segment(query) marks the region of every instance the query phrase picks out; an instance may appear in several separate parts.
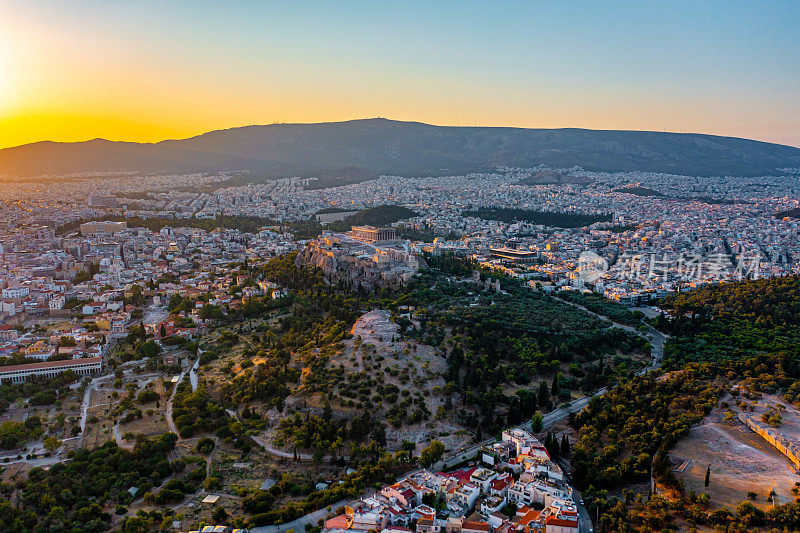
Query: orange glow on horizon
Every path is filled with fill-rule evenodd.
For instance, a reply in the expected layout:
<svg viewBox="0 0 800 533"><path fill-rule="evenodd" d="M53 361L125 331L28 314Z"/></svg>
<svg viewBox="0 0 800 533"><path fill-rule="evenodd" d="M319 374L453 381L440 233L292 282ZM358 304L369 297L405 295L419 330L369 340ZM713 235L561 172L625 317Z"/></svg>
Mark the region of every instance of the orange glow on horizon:
<svg viewBox="0 0 800 533"><path fill-rule="evenodd" d="M572 31L574 10L564 9L563 32L552 24L560 9L531 5L512 17L513 10L491 9L483 16L443 26L405 6L388 16L362 19L371 9L358 8L348 17L332 7L293 11L289 5L279 10L257 3L248 8L212 9L185 2L102 3L12 2L0 7L0 149L44 140L67 142L103 138L116 141L152 142L184 138L218 129L279 122L325 122L378 117L441 125L611 129L710 133L800 146L793 81L786 73L793 69L753 56L748 64L753 72L743 77L739 58L723 70L713 48L703 55L687 44L683 64L672 56L682 51L677 38L668 52L655 40L651 48L629 47L629 39L610 39L606 33ZM408 32L408 26L377 23L403 16L428 29ZM728 41L719 41L719 46L739 43L741 32L732 25ZM487 24L484 16L499 17L504 24ZM768 57L789 61L792 54L774 54ZM504 28L498 35L483 35L493 28ZM389 7L373 6L380 14ZM539 9L551 17L535 16Z"/></svg>

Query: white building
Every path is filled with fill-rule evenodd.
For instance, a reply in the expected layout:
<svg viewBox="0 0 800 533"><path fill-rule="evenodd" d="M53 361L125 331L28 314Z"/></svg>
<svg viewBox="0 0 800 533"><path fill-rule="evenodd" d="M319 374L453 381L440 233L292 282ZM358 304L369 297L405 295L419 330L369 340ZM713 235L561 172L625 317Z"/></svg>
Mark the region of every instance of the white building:
<svg viewBox="0 0 800 533"><path fill-rule="evenodd" d="M60 295L55 295L51 297L48 303L50 310L59 310L64 308L66 302L66 298L62 295L58 294Z"/></svg>
<svg viewBox="0 0 800 533"><path fill-rule="evenodd" d="M39 376L52 377L64 371L71 370L82 376L93 374L101 370L102 361L102 357L91 357L78 359L15 365L0 367L0 382L20 383L26 380L31 376Z"/></svg>

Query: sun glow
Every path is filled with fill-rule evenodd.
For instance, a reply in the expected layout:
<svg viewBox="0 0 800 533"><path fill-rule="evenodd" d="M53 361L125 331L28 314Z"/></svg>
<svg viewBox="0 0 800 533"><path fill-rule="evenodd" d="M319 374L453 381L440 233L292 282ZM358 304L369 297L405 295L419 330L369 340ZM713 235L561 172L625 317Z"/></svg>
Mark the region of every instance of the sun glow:
<svg viewBox="0 0 800 533"><path fill-rule="evenodd" d="M8 116L11 112L13 96L12 92L13 90L11 77L12 71L7 47L0 40L0 117Z"/></svg>

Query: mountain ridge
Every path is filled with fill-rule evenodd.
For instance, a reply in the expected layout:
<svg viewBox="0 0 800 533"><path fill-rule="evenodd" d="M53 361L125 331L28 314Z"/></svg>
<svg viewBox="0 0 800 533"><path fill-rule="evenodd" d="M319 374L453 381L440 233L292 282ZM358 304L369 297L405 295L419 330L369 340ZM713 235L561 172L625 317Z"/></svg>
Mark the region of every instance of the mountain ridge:
<svg viewBox="0 0 800 533"><path fill-rule="evenodd" d="M362 169L366 174L437 175L490 170L498 166L568 168L579 166L587 170L612 172L625 171L659 172L697 176L724 175L754 176L772 174L780 167L800 167L800 148L754 140L705 134L622 130L593 130L578 128L538 129L496 126L443 126L376 118L324 123L255 125L215 130L183 139L171 139L150 143L96 139L77 142L43 141L0 150L0 174L16 176L63 175L91 172L124 171L143 173L250 170L265 178L308 176L349 168Z"/></svg>

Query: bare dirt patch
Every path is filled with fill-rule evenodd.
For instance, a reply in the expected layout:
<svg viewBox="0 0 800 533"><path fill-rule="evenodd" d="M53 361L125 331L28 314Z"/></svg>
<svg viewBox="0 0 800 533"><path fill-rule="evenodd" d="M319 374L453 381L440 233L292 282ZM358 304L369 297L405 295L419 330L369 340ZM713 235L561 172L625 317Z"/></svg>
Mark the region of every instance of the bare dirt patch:
<svg viewBox="0 0 800 533"><path fill-rule="evenodd" d="M766 501L771 490L775 490L779 503L792 502L795 498L791 490L800 477L794 470L791 462L773 447L739 421L723 422L725 409L716 408L701 424L691 429L690 434L679 442L670 455L677 468L675 475L684 481L687 491L706 492L710 497L712 506L725 507L732 510L740 503L748 499L748 492L756 492L757 498L751 503L765 509L773 504ZM706 467L711 464L710 483L708 489L704 485Z"/></svg>

